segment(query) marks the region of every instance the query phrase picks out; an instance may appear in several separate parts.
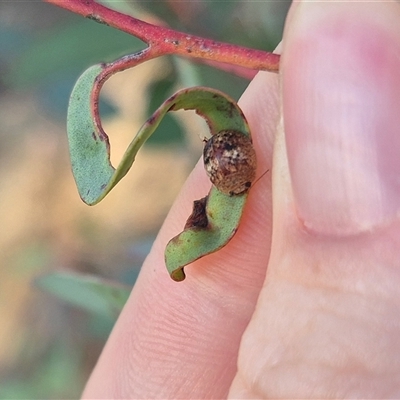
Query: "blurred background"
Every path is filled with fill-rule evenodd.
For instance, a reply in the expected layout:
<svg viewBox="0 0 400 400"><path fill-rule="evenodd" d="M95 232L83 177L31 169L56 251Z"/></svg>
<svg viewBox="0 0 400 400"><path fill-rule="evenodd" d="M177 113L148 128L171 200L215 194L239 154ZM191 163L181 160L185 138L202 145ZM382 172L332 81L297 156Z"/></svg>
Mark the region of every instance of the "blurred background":
<svg viewBox="0 0 400 400"><path fill-rule="evenodd" d="M143 48L143 43L128 35L49 4L35 1L0 1L0 329L0 399L67 399L78 398L136 278L141 265L167 212L185 179L201 154L202 140L207 130L200 118L189 112L170 114L139 154L131 172L99 205L88 207L79 198L70 169L65 127L68 98L76 79L89 65L114 59ZM201 64L170 56L155 60L114 76L106 84L102 92L101 114L105 130L110 136L113 164L117 163L130 141L147 117L171 94L182 87L202 85L218 88L238 100L252 75L238 76ZM175 29L215 39L270 51L279 43L290 1L131 1L101 1L106 5L153 23L167 25Z"/></svg>

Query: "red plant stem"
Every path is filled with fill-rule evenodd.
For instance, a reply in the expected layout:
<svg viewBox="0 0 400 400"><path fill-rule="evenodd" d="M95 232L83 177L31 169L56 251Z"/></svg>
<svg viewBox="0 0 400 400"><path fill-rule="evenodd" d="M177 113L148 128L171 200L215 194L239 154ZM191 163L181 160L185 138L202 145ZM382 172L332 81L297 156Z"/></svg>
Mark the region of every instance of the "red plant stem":
<svg viewBox="0 0 400 400"><path fill-rule="evenodd" d="M137 52L123 57L113 62L104 64L102 72L98 75L96 83L93 87L92 92L93 115L95 122L99 129L101 133L105 134L101 126L100 116L98 106L98 101L100 96L100 92L103 85L108 78L117 72L130 68L161 55L157 51L153 51L153 48L147 47L146 49Z"/></svg>
<svg viewBox="0 0 400 400"><path fill-rule="evenodd" d="M219 42L180 32L167 28L153 25L110 9L92 0L42 0L73 12L128 33L138 38L147 43L150 49L152 58L162 55L173 54L205 59L236 65L251 69L278 72L280 55L253 49L247 48L231 44Z"/></svg>

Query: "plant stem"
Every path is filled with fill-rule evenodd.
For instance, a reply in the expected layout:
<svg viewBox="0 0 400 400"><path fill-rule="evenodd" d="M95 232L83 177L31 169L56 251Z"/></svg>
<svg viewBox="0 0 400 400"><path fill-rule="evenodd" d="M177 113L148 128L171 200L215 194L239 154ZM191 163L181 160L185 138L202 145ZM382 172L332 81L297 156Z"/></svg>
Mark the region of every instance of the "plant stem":
<svg viewBox="0 0 400 400"><path fill-rule="evenodd" d="M92 0L42 0L58 6L93 20L97 22L105 24L130 34L138 38L148 44L152 58L163 55L172 54L192 57L221 62L256 70L261 70L277 72L279 68L279 55L263 51L220 42L180 32L167 28L153 25L110 9Z"/></svg>

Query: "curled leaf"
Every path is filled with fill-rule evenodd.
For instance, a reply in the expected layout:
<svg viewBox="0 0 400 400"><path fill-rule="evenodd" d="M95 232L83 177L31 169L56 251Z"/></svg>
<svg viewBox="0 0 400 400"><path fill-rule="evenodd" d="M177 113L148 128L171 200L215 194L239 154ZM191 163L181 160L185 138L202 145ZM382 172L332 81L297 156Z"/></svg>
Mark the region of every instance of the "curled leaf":
<svg viewBox="0 0 400 400"><path fill-rule="evenodd" d="M104 66L97 65L87 69L77 82L71 95L68 113L68 122L67 126L72 167L78 190L83 201L90 205L98 203L125 175L132 165L139 149L156 129L167 112L181 110L194 110L206 120L212 135L225 131L233 131L251 141L249 129L242 112L234 100L216 90L203 87L188 88L175 93L162 104L144 124L130 144L117 168L112 167L110 160L110 149L108 137L97 121L97 94L102 81L101 76ZM194 203L194 210L183 232L168 243L165 254L167 267L172 279L179 281L185 278L183 267L197 259L223 247L236 232L247 196L247 189L240 192L224 193L213 186L208 196Z"/></svg>
<svg viewBox="0 0 400 400"><path fill-rule="evenodd" d="M207 198L207 201L203 216L208 222L207 226L199 226L186 224L184 231L172 239L166 246L165 255L166 265L172 279L178 281L185 279L184 267L192 262L225 246L236 232L247 197L247 193L235 196L231 196L224 194L213 186Z"/></svg>

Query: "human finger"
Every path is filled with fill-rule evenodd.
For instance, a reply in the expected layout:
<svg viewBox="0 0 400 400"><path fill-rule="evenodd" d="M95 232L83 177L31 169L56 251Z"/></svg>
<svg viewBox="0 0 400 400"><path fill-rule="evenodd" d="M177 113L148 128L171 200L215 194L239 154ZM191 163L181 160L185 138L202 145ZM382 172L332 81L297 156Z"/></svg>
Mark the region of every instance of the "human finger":
<svg viewBox="0 0 400 400"><path fill-rule="evenodd" d="M181 230L191 210L193 200L202 197L208 192L210 185L200 162L191 175L171 210L142 268L139 278L125 307L119 318L84 392L84 398L225 398L236 369L237 353L241 336L252 314L257 297L264 278L270 249L271 225L271 176L267 173L250 191L249 198L237 233L225 248L195 262L186 268L187 279L180 283L173 282L165 269L164 250L167 242ZM276 75L263 73L256 77L241 100L240 104L249 122L258 159L258 176L270 168L274 133L278 115L278 84Z"/></svg>

